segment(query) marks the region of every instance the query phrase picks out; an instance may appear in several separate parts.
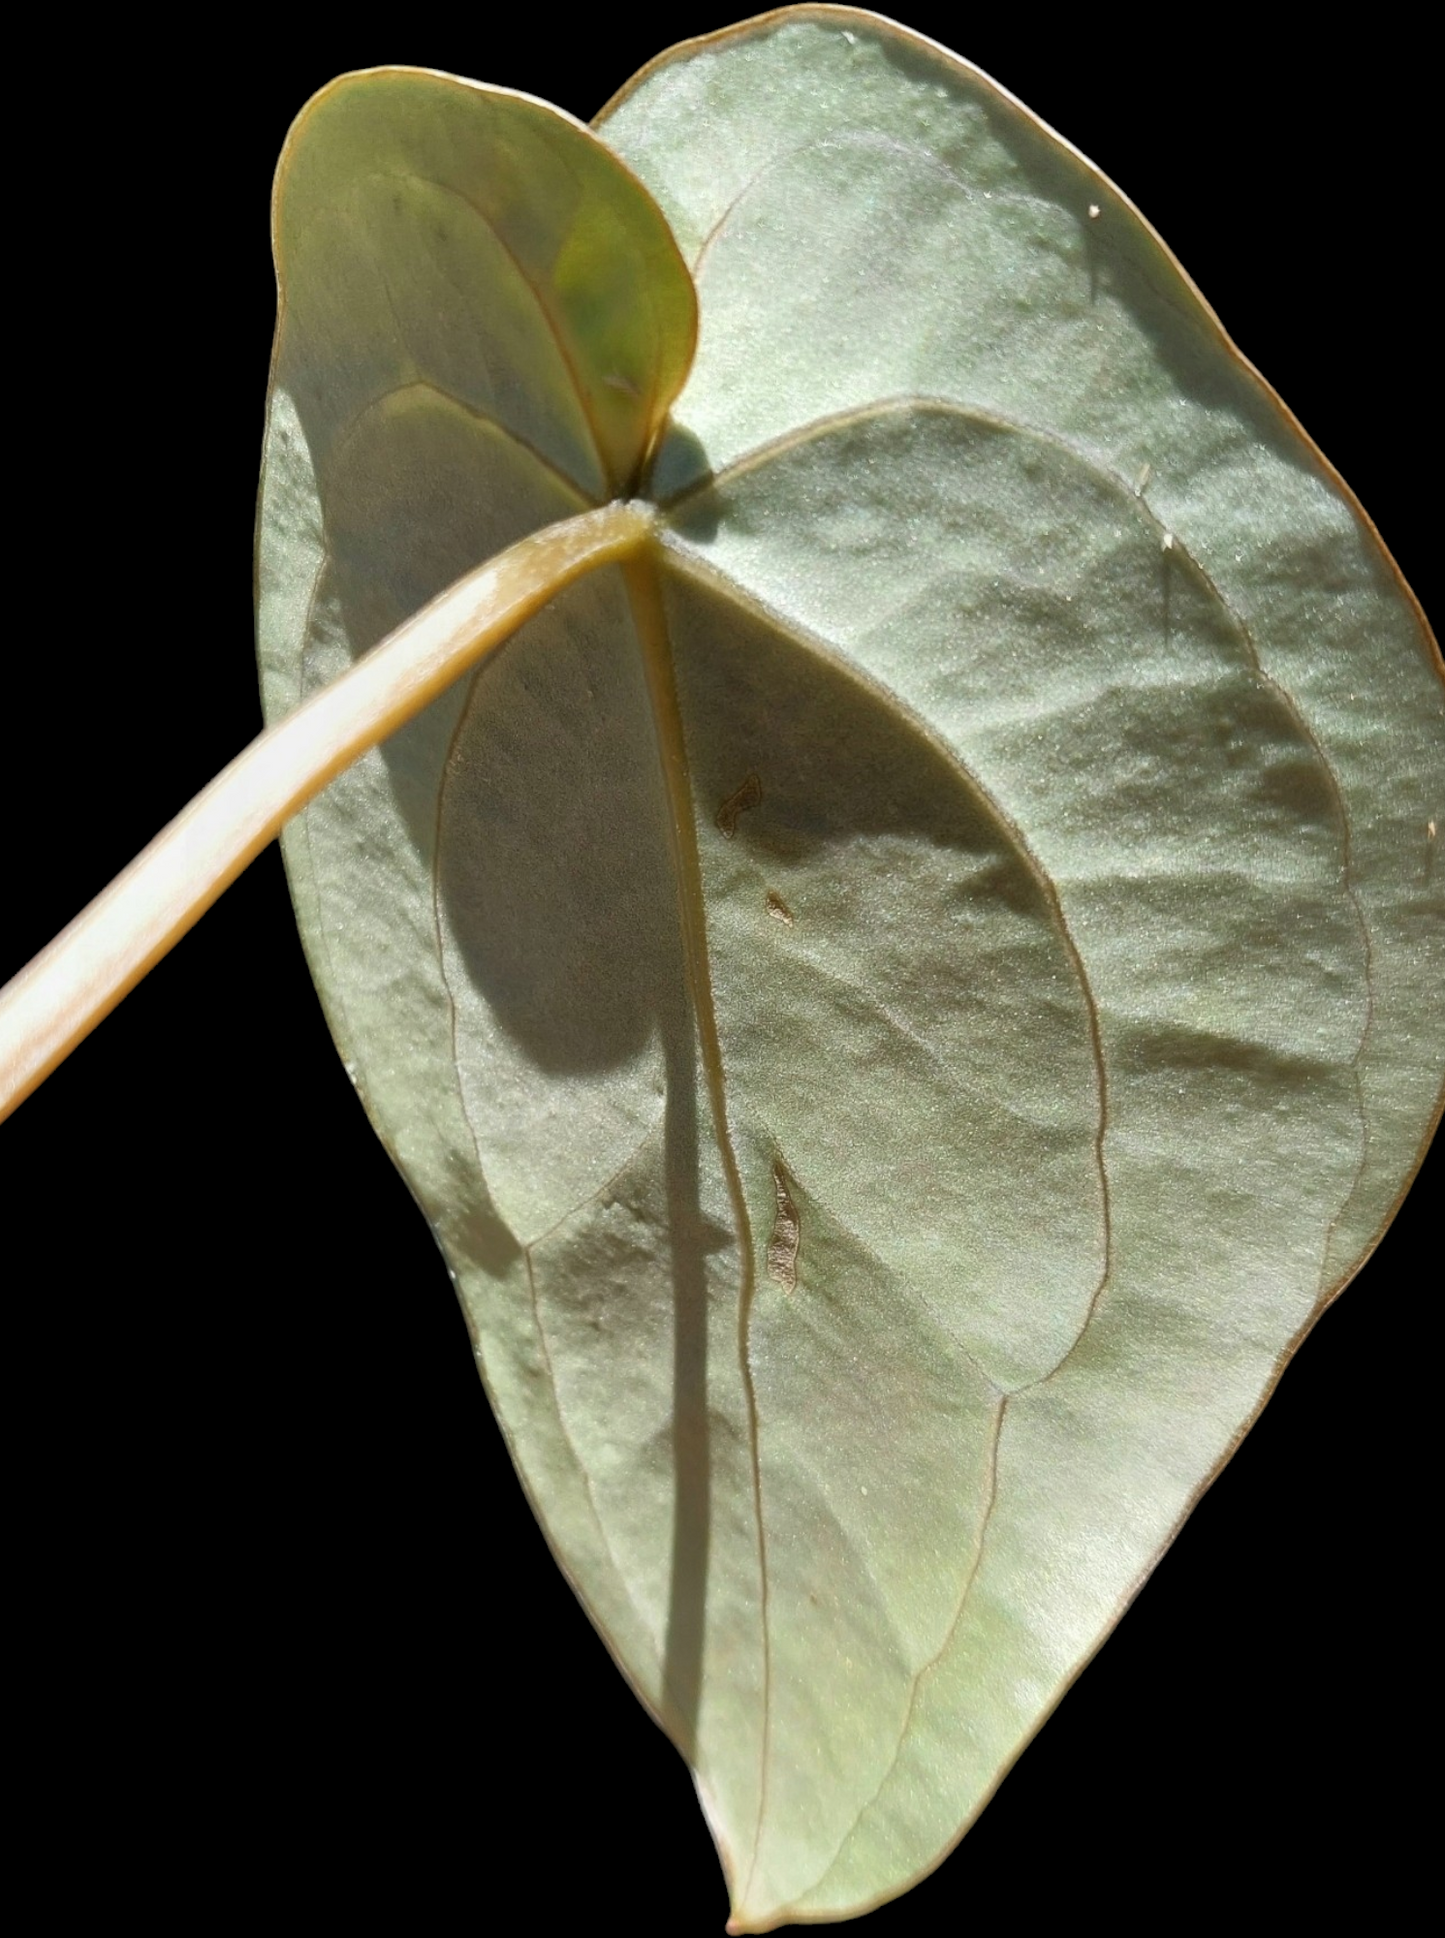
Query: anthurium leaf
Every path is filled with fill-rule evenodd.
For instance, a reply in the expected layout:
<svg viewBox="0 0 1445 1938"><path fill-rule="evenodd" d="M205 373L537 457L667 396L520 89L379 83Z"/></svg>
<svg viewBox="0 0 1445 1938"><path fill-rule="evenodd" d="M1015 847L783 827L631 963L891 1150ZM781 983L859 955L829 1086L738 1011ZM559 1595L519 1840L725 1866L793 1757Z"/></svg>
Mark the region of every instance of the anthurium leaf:
<svg viewBox="0 0 1445 1938"><path fill-rule="evenodd" d="M432 75L380 73L337 82L303 116L283 158L276 215L282 298L261 513L261 644L269 708L283 709L461 573L523 532L618 490L645 490L661 513L653 555L573 586L479 675L318 799L285 844L304 937L348 1069L443 1244L509 1444L556 1552L629 1678L689 1758L728 1874L737 1929L849 1915L901 1890L946 1851L1107 1630L1256 1411L1298 1336L1373 1244L1439 1110L1442 881L1428 847L1445 795L1445 697L1431 637L1366 520L1123 197L1023 109L956 58L874 17L825 7L776 15L664 56L611 106L596 138L536 103ZM697 281L698 359L658 440L692 348L691 298L659 206Z"/></svg>

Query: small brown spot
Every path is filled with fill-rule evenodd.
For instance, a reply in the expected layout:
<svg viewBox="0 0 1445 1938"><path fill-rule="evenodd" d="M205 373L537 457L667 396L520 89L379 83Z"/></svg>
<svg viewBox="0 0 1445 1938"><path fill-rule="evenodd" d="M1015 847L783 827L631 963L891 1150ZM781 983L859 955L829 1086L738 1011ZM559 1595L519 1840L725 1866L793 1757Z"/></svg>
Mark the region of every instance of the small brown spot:
<svg viewBox="0 0 1445 1938"><path fill-rule="evenodd" d="M797 1261L800 1243L800 1222L796 1205L791 1196L787 1177L780 1161L774 1160L773 1177L776 1205L775 1221L767 1252L767 1275L788 1294L795 1289L797 1278Z"/></svg>
<svg viewBox="0 0 1445 1938"><path fill-rule="evenodd" d="M721 803L715 815L715 824L725 837L731 839L735 836L738 820L742 813L759 805L763 796L759 778L756 773L749 773L739 787Z"/></svg>
<svg viewBox="0 0 1445 1938"><path fill-rule="evenodd" d="M793 926L795 918L790 908L781 896L770 890L766 897L766 908L770 916L786 926Z"/></svg>

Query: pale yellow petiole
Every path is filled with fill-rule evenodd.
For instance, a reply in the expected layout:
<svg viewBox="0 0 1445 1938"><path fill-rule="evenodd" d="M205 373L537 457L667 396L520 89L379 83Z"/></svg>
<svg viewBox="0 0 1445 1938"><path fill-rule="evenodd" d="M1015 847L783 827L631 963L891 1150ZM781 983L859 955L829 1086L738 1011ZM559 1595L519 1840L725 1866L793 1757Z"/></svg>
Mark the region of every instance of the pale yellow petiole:
<svg viewBox="0 0 1445 1938"><path fill-rule="evenodd" d="M361 755L392 733L573 580L601 565L622 561L643 546L652 527L652 513L643 505L619 502L559 523L528 537L460 580L363 657L353 668L252 742L0 994L0 1121L25 1099L201 916L297 810Z"/></svg>

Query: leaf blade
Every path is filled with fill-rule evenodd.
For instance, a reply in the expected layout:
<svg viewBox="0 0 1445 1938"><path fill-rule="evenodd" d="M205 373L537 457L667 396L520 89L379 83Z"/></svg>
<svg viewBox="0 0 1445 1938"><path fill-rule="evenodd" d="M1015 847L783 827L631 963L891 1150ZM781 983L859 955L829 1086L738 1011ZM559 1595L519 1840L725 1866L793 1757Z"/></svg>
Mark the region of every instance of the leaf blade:
<svg viewBox="0 0 1445 1938"><path fill-rule="evenodd" d="M887 1597L907 1597L907 1566L895 1560L871 1631L861 1612L856 1630L889 1690L861 1719L844 1696L837 1705L855 1726L840 1740L827 1702L848 1688L852 1666L831 1639L845 1629L802 1625L801 1640L788 1639L788 1613L805 1605L809 1564L798 1529L813 1529L816 1545L833 1556L830 1577L853 1580L860 1611L868 1593L867 1568L854 1568L868 1543L828 1499L828 1486L813 1484L807 1402L819 1390L839 1402L840 1417L872 1427L865 1401L846 1397L848 1373L827 1334L807 1340L819 1324L817 1257L821 1248L841 1260L851 1238L834 1205L810 1187L807 1126L796 1110L785 1148L771 1135L777 1103L767 1097L749 1112L746 1003L735 994L767 985L739 963L747 952L802 943L809 930L808 894L771 886L738 862L758 828L758 812L778 798L773 779L736 757L723 787L702 787L692 819L706 879L711 858L725 862L731 879L713 872L704 945L709 972L722 976L716 1017L699 994L704 982L687 966L636 978L636 988L651 988L658 1015L665 1018L649 1072L638 1064L641 1030L633 1029L633 1056L617 1055L608 1065L645 1097L662 1098L662 1126L657 1150L645 1135L619 1141L602 1193L595 1192L530 1241L544 1250L573 1248L539 1299L535 1270L531 1274L534 1315L545 1306L547 1326L534 1326L552 1369L538 1381L539 1348L532 1344L525 1378L513 1378L512 1407L523 1384L550 1384L553 1406L564 1387L570 1418L584 1422L573 1442L575 1474L564 1480L554 1444L570 1436L554 1419L518 1464L546 1501L567 1565L629 1671L696 1765L745 1928L765 1928L785 1916L845 1915L898 1890L939 1856L1096 1643L1250 1415L1334 1269L1317 1254L1333 1243L1339 1256L1359 1248L1342 1215L1365 1170L1348 1125L1358 1120L1354 1100L1342 1094L1361 1036L1359 942L1350 890L1355 888L1354 843L1332 804L1332 768L1322 759L1319 696L1312 696L1308 723L1252 657L1253 621L1242 625L1236 587L1222 598L1214 557L1205 572L1195 564L1196 531L1175 540L1174 513L1157 492L1122 470L1119 440L1107 447L1082 422L1092 407L1090 385L1102 366L1093 364L1089 382L1066 357L1035 356L1032 377L1064 399L1065 433L1039 440L1026 414L1001 412L1007 394L953 396L926 360L904 371L903 394L917 395L919 368L929 375L926 395L905 413L918 420L948 408L990 422L989 436L1011 439L1015 456L1030 437L1043 444L1045 470L1056 457L1061 468L1043 496L1061 504L1084 476L1095 498L1081 528L1091 530L1101 503L1126 528L1135 590L1154 573L1148 601L1152 613L1167 593L1178 610L1171 616L1203 664L1218 667L1228 661L1227 675L1194 681L1206 690L1189 701L1196 741L1217 727L1221 747L1240 725L1255 794L1268 795L1266 770L1290 770L1275 791L1284 795L1282 825L1256 826L1232 794L1228 761L1221 768L1180 758L1157 693L1109 694L1106 684L1077 674L1073 701L1084 712L1078 767L1107 766L1111 738L1173 760L1176 786L1183 774L1199 777L1213 809L1223 801L1232 809L1239 852L1232 876L1247 885L1231 915L1209 872L1186 840L1178 853L1193 854L1192 898L1207 904L1191 930L1190 894L1180 893L1152 912L1145 892L1116 909L1102 889L1089 901L1090 884L1077 866L1070 872L1056 838L1048 880L1058 886L1071 933L1088 914L1090 975L1111 968L1110 1037L1106 1048L1139 1098L1131 1118L1114 1127L1116 1159L1134 1188L1124 1193L1128 1242L1165 1291L1143 1282L1101 1303L1081 1342L1055 1367L1021 1379L991 1411L984 1394L968 1431L962 1426L961 1375L954 1379L955 1439L993 1452L959 1485L949 1507L962 1514L959 1503L973 1500L977 1539L965 1528L950 1543L951 1621L942 1628L935 1613L926 1648L915 1637L910 1650L895 1650ZM849 182L885 176L907 202L909 180L938 181L937 157L919 166L904 143L878 139L900 71L914 88L921 73L927 93L957 79L958 64L916 45L899 53L905 35L835 9L740 31L723 48L747 45L750 87L758 80L757 43L823 32L831 59L856 71L856 50L871 37L884 49L868 87L862 139L817 140L830 172L810 204L795 179L749 234L771 238L764 281L738 273L736 299L727 298L727 254L737 235L716 235L703 265L704 292L731 334L720 354L704 330L702 357L680 412L681 434L661 453L655 474L658 491L671 498L673 530L663 575L675 608L701 583L715 591L721 577L734 585L732 623L740 636L762 618L779 638L823 647L818 665L853 660L853 673L869 675L883 721L927 721L931 732L945 713L950 743L970 775L982 775L994 756L993 775L983 791L1006 804L1005 820L1048 823L1048 802L1027 790L1028 762L999 765L998 749L955 717L979 692L952 695L919 685L904 656L888 647L887 614L873 597L880 577L895 589L917 570L881 502L907 503L916 540L933 520L923 557L940 551L951 506L966 503L976 526L990 507L938 488L953 475L947 453L926 466L928 489L918 489L917 468L900 467L875 442L853 470L866 484L870 469L890 481L875 504L863 493L867 513L893 550L882 572L873 556L868 572L845 570L847 546L830 543L859 505L836 503L812 525L798 517L798 470L778 503L790 505L793 556L780 568L766 557L770 532L783 528L760 492L761 473L784 468L779 445L807 441L819 445L847 414L874 419L900 388L889 391L877 374L902 343L915 349L930 332L856 330L821 338L806 308L812 261L844 259L832 237L819 230L819 214L848 203ZM1286 1280L1246 1312L1176 1291L1187 1263L1169 1255L1202 1250L1210 1237L1192 1200L1190 1113L1258 1192L1260 1175L1292 1178L1314 1159L1304 1125L1320 1129L1327 1149L1324 1176L1296 1197L1270 1244L1268 1264L1284 1253ZM632 1363L628 1356L589 1365L588 1301L578 1286L613 1288L621 1283L599 1252L601 1215L619 1213L651 1234L630 1268L649 1286L650 1372L634 1411L649 1422L640 1446L619 1450L611 1442L606 1402ZM1185 349L1198 353L1208 383L1222 382L1209 357L1224 356L1226 402L1238 423L1269 434L1259 440L1269 456L1271 438L1306 480L1300 504L1315 503L1313 485L1333 491L1327 472L1290 442L1294 434L1197 306L1185 315ZM749 108L755 127L731 123L712 98L705 115L700 95L685 88L675 121L691 178L710 194L767 119ZM1319 973L1303 990L1294 964L1258 945L1269 918L1267 862L1301 832L1314 869L1289 906ZM784 155L765 156L750 186L754 204L769 186L777 187L794 150L788 146L809 116L838 105L823 69L783 63L783 79L793 90L773 93L772 108L787 131ZM854 1302L846 1317L855 1348L888 1295L877 1243L855 1245L846 1263L835 1263L824 1276ZM1167 283L1168 311L1181 280L1142 228L1129 232L1121 278L1134 277L1132 300L1154 302ZM582 637L603 626L631 651L647 650L634 601L631 616L600 590L590 617L562 622L560 651L576 658ZM1243 996L1233 983L1222 1019L1219 1000L1200 1007L1198 961L1232 954L1236 929L1253 950ZM717 731L686 669L690 644L706 635L696 615L673 627L686 732L702 745ZM1005 495L1015 557L1043 557L1048 531L1029 526L1030 493L1040 494L1037 466ZM653 816L652 852L666 831L668 780L652 805L608 816L623 796L590 782L599 822L632 837L641 819ZM1156 932L1174 936L1175 958L1157 964L1155 1014L1132 1018L1119 992L1148 968L1150 920ZM988 577L979 546L962 586L947 587L934 598L955 625L987 606ZM788 594L798 588L797 554L810 551L826 558L842 596L810 608ZM1381 836L1381 879L1375 882L1375 920L1385 929L1399 894L1399 828ZM1252 1083L1292 1100L1296 1092L1305 1103L1284 1141L1254 1134L1269 1123ZM918 1446L904 1383L877 1409L892 1428L899 1445L882 1455L912 1457ZM761 1503L774 1574L788 1591L772 1597L750 1558L759 1533L747 1525L747 1502ZM1056 172L1077 191L1081 180L1098 187L1098 177L1047 147L1031 151L1032 166ZM1070 253L1069 223L1049 217L1042 252L1046 269L1066 259L1077 273L1083 259ZM1049 309L1048 275L1012 278L1014 307ZM678 1368L678 1343L686 1330L679 1288L686 1278L689 1298L707 1319L692 1335L690 1371ZM642 1614L608 1612L613 1589L629 1577L647 1582ZM826 382L807 389L810 365L789 359L794 343L827 344ZM728 1320L738 1305L750 1254L755 1295L741 1293L742 1317L753 1316L751 1344L738 1356ZM1390 606L1390 627L1398 643L1408 640L1408 608L1380 568L1377 588ZM1117 772L1114 806L1094 819L1089 838L1102 849L1109 827L1123 821L1126 790ZM991 134L998 97L981 86L970 97L975 113L962 118ZM667 982L692 989L693 1022L679 1020L660 993ZM659 773L649 783L655 791L668 774L669 734L658 727L659 707L650 701ZM636 754L619 769L637 779L645 765L640 702L630 703ZM1379 1156L1377 1178L1399 1177L1408 1141L1396 1126L1392 1153ZM876 254L877 281L889 282L891 239L876 232L859 255ZM1199 529L1216 539L1238 504L1226 491ZM699 1529L707 1544L730 1517L729 1538L737 1537L732 1561L699 1550ZM1129 841L1114 842L1102 871L1109 883L1128 875ZM730 896L749 909L746 949L732 947ZM1420 1097L1428 1091L1428 1074L1417 1057L1410 1068L1417 1139L1421 1128ZM995 331L992 382L1012 381L1004 331ZM740 1216L724 1153L732 1147L745 1182L746 1215ZM1235 1231L1232 1282L1237 1290L1254 1241ZM645 869L650 884L642 900L664 901L666 868L655 859ZM698 951L685 937L691 894L679 897L678 931L666 949ZM767 1002L785 1021L789 1001L806 1017L809 999L773 989ZM1037 133L1006 104L1002 119L1013 140L1035 141ZM1322 1018L1331 1054L1323 1060L1299 1042ZM681 1413L706 1423L700 1447L685 1451ZM689 1032L717 1032L722 1058L699 1055ZM761 1481L742 1455L751 1417L762 1463ZM682 1693L668 1681L679 1656L699 1665ZM1073 1492L1063 1507L1039 1477L1067 1474ZM732 1627L720 1648L708 1614L714 1596ZM1408 1042L1412 1026L1397 1003L1389 1027L1396 1043ZM1377 1057L1373 1086L1389 1106L1388 1055ZM1422 734L1422 774L1438 768L1438 740ZM559 773L549 782L554 804L566 816L566 786L575 782ZM881 973L852 971L835 979L839 987L862 988ZM894 1755L886 1745L880 1718L889 1705L898 1725ZM887 1113L874 1099L868 1115L886 1150ZM545 1089L545 1056L517 1080ZM1308 518L1290 538L1297 555L1310 550ZM674 1386L659 1377L669 1345L670 1294ZM867 350L866 367L854 390L828 387L859 375L856 349ZM826 1091L816 1069L803 1067L792 1076L799 1089L808 1081ZM755 1636L764 1599L766 1655L760 1668ZM1288 998L1266 999L1269 973L1279 974ZM1152 1149L1147 1135L1154 1115L1171 1127ZM790 724L782 742L796 754L807 736ZM1076 230L1098 219L1071 206L1065 211ZM828 590L816 572L802 575L802 592ZM894 1046L891 1066L907 1073L910 1050ZM1335 510L1327 518L1336 557L1342 524ZM958 1746L959 1716L976 1717L965 1745ZM993 574L1028 592L1014 565ZM1154 1191L1155 1214L1141 1223L1137 1207ZM947 664L937 643L924 657L928 669ZM543 630L531 662L535 677L542 678ZM814 1023L780 1031L796 1039L816 1034ZM1087 787L1073 784L1074 808L1088 808ZM1011 1661L1012 1686L999 1688L999 1664ZM727 1366L728 1392L710 1384L717 1369ZM1225 1163L1216 1161L1209 1187L1217 1196ZM747 370L764 370L764 379L750 387L740 381ZM778 1249L778 1271L770 1277L769 1233ZM852 1755L869 1731L878 1739L866 1754ZM858 1208L866 1214L867 1172L861 1173ZM765 1712L762 1741L754 1718L760 1695ZM914 1298L913 1324L921 1331L923 1300ZM707 766L701 754L689 760L695 779ZM709 465L736 471L708 482ZM498 1323L483 1317L483 1301L473 1303L479 1326ZM788 210L805 207L809 218L799 226ZM617 1548L631 1545L625 1567L617 1567ZM706 1566L705 1594L697 1589L698 1568ZM795 1695L791 1733L783 1714ZM1355 747L1355 774L1369 763ZM646 1130L645 1116L634 1115L632 1131ZM1003 162L1020 162L1003 140ZM1019 1622L1033 1593L1032 1621ZM1168 515L1162 523L1148 504L1157 503ZM671 1515L672 1547L661 1532ZM1373 556L1366 541L1354 562ZM820 1476L827 1484L847 1463ZM706 240L701 223L692 224L698 241ZM533 958L541 964L546 950L534 946ZM822 1836L818 1818L833 1814ZM1158 1174L1175 1171L1156 1191Z"/></svg>

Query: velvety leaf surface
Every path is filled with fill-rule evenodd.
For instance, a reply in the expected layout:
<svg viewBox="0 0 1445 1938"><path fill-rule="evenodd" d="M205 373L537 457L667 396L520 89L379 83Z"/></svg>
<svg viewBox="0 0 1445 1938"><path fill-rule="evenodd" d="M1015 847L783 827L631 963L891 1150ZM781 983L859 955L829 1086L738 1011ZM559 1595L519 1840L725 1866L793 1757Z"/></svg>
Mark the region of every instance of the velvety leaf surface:
<svg viewBox="0 0 1445 1938"><path fill-rule="evenodd" d="M697 367L657 479L664 490L707 463L716 468L827 415L907 395L947 398L1052 432L1106 472L1131 485L1202 565L1255 640L1264 672L1287 686L1350 803L1351 882L1370 930L1377 1016L1358 1065L1371 1128L1360 1177L1333 1235L1324 1278L1337 1283L1374 1239L1436 1098L1439 1072L1418 1047L1439 944L1437 881L1426 868L1428 824L1437 811L1442 704L1437 657L1389 561L1325 464L1229 343L1176 264L1118 191L982 75L907 32L825 7L767 21L662 59L602 123L609 140L653 187L695 269L704 321Z"/></svg>
<svg viewBox="0 0 1445 1938"><path fill-rule="evenodd" d="M826 8L777 16L665 57L610 109L601 133L661 204L698 281L699 355L650 474L665 529L655 556L573 586L479 675L329 789L286 838L301 929L348 1069L440 1238L519 1469L559 1558L630 1678L693 1764L744 1929L849 1914L898 1891L942 1855L1099 1641L1259 1405L1295 1338L1368 1248L1416 1159L1440 1090L1441 889L1426 828L1445 805L1445 706L1431 640L1367 523L1118 192L965 64L871 17ZM576 125L533 102L433 76L385 73L338 82L305 112L283 160L276 227L284 293L261 510L261 640L268 709L284 709L482 557L636 478L688 363L693 318L679 262L648 194Z"/></svg>

